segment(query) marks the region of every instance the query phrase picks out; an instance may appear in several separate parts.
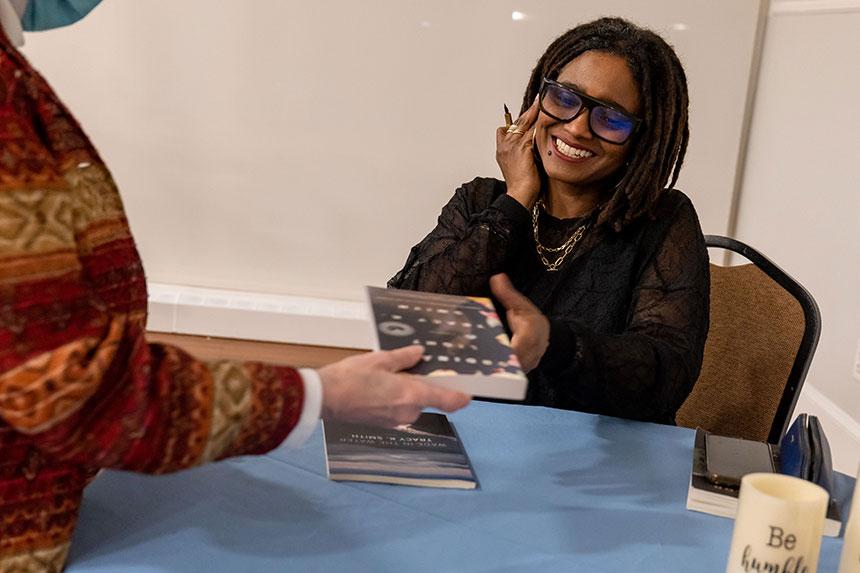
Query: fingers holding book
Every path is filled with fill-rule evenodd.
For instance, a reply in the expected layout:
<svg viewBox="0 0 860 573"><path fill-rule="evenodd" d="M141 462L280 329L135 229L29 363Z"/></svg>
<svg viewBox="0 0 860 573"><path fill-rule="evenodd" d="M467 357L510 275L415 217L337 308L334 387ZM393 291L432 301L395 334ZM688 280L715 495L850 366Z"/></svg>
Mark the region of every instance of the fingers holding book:
<svg viewBox="0 0 860 573"><path fill-rule="evenodd" d="M508 324L512 332L511 346L519 359L524 371L528 372L536 367L545 353L549 343L550 326L548 320L534 304L514 287L506 274L502 273L490 277L490 286L493 294L506 310Z"/></svg>
<svg viewBox="0 0 860 573"><path fill-rule="evenodd" d="M348 358L322 368L318 371L323 389L322 418L387 427L392 427L413 422L424 408L434 408L447 412L459 409L468 404L471 398L466 394L433 385L401 371L416 364L421 358L423 351L422 346L409 346L397 350L374 352Z"/></svg>

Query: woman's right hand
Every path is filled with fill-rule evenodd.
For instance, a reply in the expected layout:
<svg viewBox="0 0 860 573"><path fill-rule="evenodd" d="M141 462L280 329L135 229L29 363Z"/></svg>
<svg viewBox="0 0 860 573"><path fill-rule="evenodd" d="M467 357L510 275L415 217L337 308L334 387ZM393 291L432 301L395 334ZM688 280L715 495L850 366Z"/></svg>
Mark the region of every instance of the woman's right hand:
<svg viewBox="0 0 860 573"><path fill-rule="evenodd" d="M501 169L507 188L507 193L530 211L539 196L541 183L539 174L532 151L535 124L539 110L536 98L531 107L512 124L511 128L499 127L496 133L496 160Z"/></svg>
<svg viewBox="0 0 860 573"><path fill-rule="evenodd" d="M534 304L531 300L515 289L507 275L502 273L490 277L490 283L491 291L506 310L506 317L512 332L511 341L511 346L517 356L524 371L528 373L539 364L549 345L550 331L550 322Z"/></svg>

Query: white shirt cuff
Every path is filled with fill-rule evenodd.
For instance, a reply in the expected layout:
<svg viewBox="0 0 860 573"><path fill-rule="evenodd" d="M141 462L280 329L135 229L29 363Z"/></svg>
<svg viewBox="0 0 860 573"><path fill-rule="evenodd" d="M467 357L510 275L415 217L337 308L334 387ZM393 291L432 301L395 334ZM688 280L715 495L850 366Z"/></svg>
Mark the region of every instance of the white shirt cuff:
<svg viewBox="0 0 860 573"><path fill-rule="evenodd" d="M317 372L312 369L298 369L302 378L304 389L304 401L299 421L290 433L283 444L290 448L297 448L303 445L315 430L321 414L322 398L322 388L320 378Z"/></svg>

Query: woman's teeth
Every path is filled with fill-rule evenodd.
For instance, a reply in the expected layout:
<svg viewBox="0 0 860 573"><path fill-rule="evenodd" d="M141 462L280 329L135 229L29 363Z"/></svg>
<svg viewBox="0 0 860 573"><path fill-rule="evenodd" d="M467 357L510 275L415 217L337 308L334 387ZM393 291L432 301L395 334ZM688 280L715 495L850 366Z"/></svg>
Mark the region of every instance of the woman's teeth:
<svg viewBox="0 0 860 573"><path fill-rule="evenodd" d="M558 150L564 155L573 158L587 158L592 156L595 154L587 150L571 147L558 138L555 138L555 143Z"/></svg>

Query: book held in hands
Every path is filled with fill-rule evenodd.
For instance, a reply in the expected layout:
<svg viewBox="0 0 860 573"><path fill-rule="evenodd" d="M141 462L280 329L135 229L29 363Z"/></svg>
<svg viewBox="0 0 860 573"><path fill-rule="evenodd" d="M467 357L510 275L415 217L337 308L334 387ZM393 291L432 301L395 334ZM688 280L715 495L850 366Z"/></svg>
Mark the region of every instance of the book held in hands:
<svg viewBox="0 0 860 573"><path fill-rule="evenodd" d="M512 400L524 400L528 381L511 347L510 342L491 300L487 298L449 295L373 287L367 287L376 348L380 350L391 350L415 344L424 345L425 353L420 362L409 371L440 385L476 396Z"/></svg>
<svg viewBox="0 0 860 573"><path fill-rule="evenodd" d="M414 423L389 429L363 425L328 421L323 422L327 474L330 480L368 482L443 488L476 489L477 480L467 455L457 434L445 415L425 412Z"/></svg>

